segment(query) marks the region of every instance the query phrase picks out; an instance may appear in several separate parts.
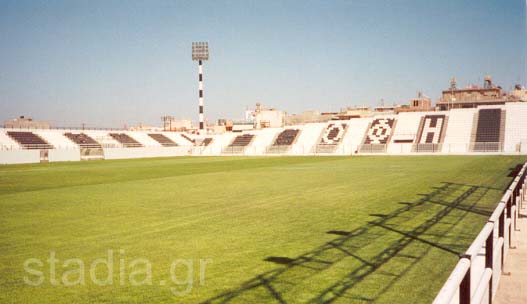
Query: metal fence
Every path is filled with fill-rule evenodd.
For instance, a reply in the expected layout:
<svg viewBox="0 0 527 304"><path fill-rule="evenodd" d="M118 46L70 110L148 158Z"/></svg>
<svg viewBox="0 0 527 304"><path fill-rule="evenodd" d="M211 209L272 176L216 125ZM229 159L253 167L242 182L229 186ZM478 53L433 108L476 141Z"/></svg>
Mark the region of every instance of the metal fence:
<svg viewBox="0 0 527 304"><path fill-rule="evenodd" d="M524 203L526 192L525 181L527 173L527 163L525 163L503 196L498 205L479 234L465 253L461 255L458 263L435 299L433 304L445 304L458 303L462 304L475 303L491 303L496 293L500 276L504 271L504 261L509 248L513 248L513 231L517 230L518 210Z"/></svg>

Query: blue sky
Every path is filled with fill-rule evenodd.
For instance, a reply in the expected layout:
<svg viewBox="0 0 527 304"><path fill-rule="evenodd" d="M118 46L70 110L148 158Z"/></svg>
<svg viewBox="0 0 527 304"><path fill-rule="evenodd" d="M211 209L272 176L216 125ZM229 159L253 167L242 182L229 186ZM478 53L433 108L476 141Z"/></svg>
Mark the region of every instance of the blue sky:
<svg viewBox="0 0 527 304"><path fill-rule="evenodd" d="M405 103L420 90L436 100L454 74L461 86L481 82L484 74L492 74L495 81L508 90L517 82L527 84L525 0L453 0L271 1L22 1L0 0L0 120L22 115L50 121L59 126L78 126L85 122L88 126L113 127L143 123L160 125L160 115L168 114L197 120L197 64L190 59L191 41L209 41L211 60L205 63L205 114L210 121L219 118L242 118L245 108L259 102L293 113L310 110L330 111L353 105L377 105L382 97L388 102Z"/></svg>

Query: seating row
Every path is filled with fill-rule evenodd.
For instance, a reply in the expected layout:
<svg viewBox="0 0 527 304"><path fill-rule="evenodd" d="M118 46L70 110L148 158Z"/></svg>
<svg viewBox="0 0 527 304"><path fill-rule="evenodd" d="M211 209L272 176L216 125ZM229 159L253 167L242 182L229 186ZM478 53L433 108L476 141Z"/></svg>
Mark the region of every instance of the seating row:
<svg viewBox="0 0 527 304"><path fill-rule="evenodd" d="M358 118L271 129L257 130L241 133L228 133L204 137L176 132L154 132L124 131L120 132L72 130L68 132L57 130L0 130L0 149L17 144L19 149L60 149L65 147L94 148L106 149L113 148L166 147L180 147L189 154L219 155L224 154L244 154L248 155L279 154L304 155L309 154L354 154L385 153L390 154L413 153L470 153L493 152L522 153L527 152L527 104L516 103L499 106L489 106L472 109L458 109L440 112L421 112L381 115L370 118Z"/></svg>

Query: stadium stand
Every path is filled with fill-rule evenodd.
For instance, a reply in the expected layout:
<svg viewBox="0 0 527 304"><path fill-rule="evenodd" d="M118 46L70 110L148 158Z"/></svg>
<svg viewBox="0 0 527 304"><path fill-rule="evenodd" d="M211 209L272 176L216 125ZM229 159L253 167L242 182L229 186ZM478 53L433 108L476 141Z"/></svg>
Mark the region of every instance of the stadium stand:
<svg viewBox="0 0 527 304"><path fill-rule="evenodd" d="M270 154L299 155L321 154L346 155L377 153L397 154L420 153L466 154L475 153L527 153L527 103L517 102L500 106L496 105L436 112L410 112L334 121L323 123L310 123L282 128L266 128L243 133L229 132L204 136L179 132L116 131L109 130L79 129L10 129L0 128L0 152L4 151L5 159L0 159L0 163L30 163L36 160L33 154L20 153L20 157L12 157L17 150L38 149L49 150L49 158L45 155L40 155L40 161L73 161L81 159L107 159L194 155L224 155L233 154L256 155Z"/></svg>
<svg viewBox="0 0 527 304"><path fill-rule="evenodd" d="M212 145L214 138L212 137L208 137L204 138L197 138L195 139L195 143L189 150L192 155L203 155L208 150L210 145Z"/></svg>
<svg viewBox="0 0 527 304"><path fill-rule="evenodd" d="M388 143L389 143L393 130L395 127L396 122L395 118L375 118L370 125L365 135L363 143L360 148L360 153L381 153L386 152Z"/></svg>
<svg viewBox="0 0 527 304"><path fill-rule="evenodd" d="M397 128L394 129L392 133L391 140L387 148L386 152L395 154L408 153L412 152L412 148L416 138L416 134L419 126L419 123L423 115L423 112L407 112L405 113L400 113L397 118Z"/></svg>
<svg viewBox="0 0 527 304"><path fill-rule="evenodd" d="M317 143L319 139L321 133L325 128L327 124L325 123L310 123L298 128L301 130L301 131L296 141L292 146L288 154L297 155L304 155L312 153L313 148Z"/></svg>
<svg viewBox="0 0 527 304"><path fill-rule="evenodd" d="M342 140L341 147L337 152L337 154L348 155L357 154L367 128L372 120L371 118L354 118L347 122L348 126L348 130L344 136Z"/></svg>
<svg viewBox="0 0 527 304"><path fill-rule="evenodd" d="M207 146L203 147L195 147L199 149L194 149L197 155L221 155L223 150L230 144L237 135L229 132L230 133L226 133L219 135L214 135L210 137L212 140Z"/></svg>
<svg viewBox="0 0 527 304"><path fill-rule="evenodd" d="M202 141L201 146L205 146L206 147L210 145L213 140L213 138L209 138L211 137L207 138L206 138Z"/></svg>
<svg viewBox="0 0 527 304"><path fill-rule="evenodd" d="M65 136L80 147L85 148L102 148L101 144L100 144L92 138L89 136L83 133L79 133L75 134L70 132L67 132L63 134Z"/></svg>
<svg viewBox="0 0 527 304"><path fill-rule="evenodd" d="M54 149L79 149L78 145L72 142L68 138L64 136L64 130L56 130L48 129L46 130L32 130L32 132L36 134L49 144L54 146Z"/></svg>
<svg viewBox="0 0 527 304"><path fill-rule="evenodd" d="M527 153L527 108L524 104L520 103L511 103L506 105L507 118L505 122L505 128L504 151L511 152L520 153Z"/></svg>
<svg viewBox="0 0 527 304"><path fill-rule="evenodd" d="M75 133L67 132L63 134L67 138L72 142L77 145L80 150L79 158L82 160L89 160L104 159L104 152L101 144L94 139L88 135L84 133Z"/></svg>
<svg viewBox="0 0 527 304"><path fill-rule="evenodd" d="M187 138L186 138L182 136L180 132L162 132L162 134L180 146L187 146L185 147L194 146L194 144L195 144L193 139L186 139L189 138L191 138L187 135L186 135Z"/></svg>
<svg viewBox="0 0 527 304"><path fill-rule="evenodd" d="M444 139L447 122L448 119L446 115L442 114L443 115L425 115L421 120L419 125L418 132L415 143L413 147L413 152L440 152L442 148L442 143Z"/></svg>
<svg viewBox="0 0 527 304"><path fill-rule="evenodd" d="M298 137L300 130L298 129L285 129L277 135L272 144L268 149L267 153L273 154L280 153L286 153L291 147L295 141Z"/></svg>
<svg viewBox="0 0 527 304"><path fill-rule="evenodd" d="M288 146L292 145L299 133L301 131L297 129L286 129L279 134L273 144L273 146Z"/></svg>
<svg viewBox="0 0 527 304"><path fill-rule="evenodd" d="M28 149L53 149L54 147L39 136L32 132L24 131L7 131L7 135L20 144L23 148Z"/></svg>
<svg viewBox="0 0 527 304"><path fill-rule="evenodd" d="M108 131L100 130L86 130L80 131L79 129L78 133L82 132L91 137L100 144L104 148L113 148L122 147L122 145L116 140L108 134ZM75 132L73 129L71 132Z"/></svg>
<svg viewBox="0 0 527 304"><path fill-rule="evenodd" d="M262 155L266 154L269 146L271 146L278 133L284 129L278 128L264 128L253 133L255 136L248 147L245 150L245 154L256 155Z"/></svg>
<svg viewBox="0 0 527 304"><path fill-rule="evenodd" d="M254 138L254 134L244 134L242 135L236 136L232 142L224 149L223 149L222 153L227 154L241 154L245 152L245 148L249 145Z"/></svg>
<svg viewBox="0 0 527 304"><path fill-rule="evenodd" d="M178 146L178 144L169 138L162 134L158 133L149 133L148 136L149 136L156 141L165 147L169 147Z"/></svg>
<svg viewBox="0 0 527 304"><path fill-rule="evenodd" d="M187 140L187 141L193 145L195 144L195 140L191 138L187 135L183 133L180 133L181 137L182 137Z"/></svg>
<svg viewBox="0 0 527 304"><path fill-rule="evenodd" d="M321 134L317 144L313 149L313 153L334 153L341 142L347 130L348 124L339 122L332 121L328 123L328 124Z"/></svg>
<svg viewBox="0 0 527 304"><path fill-rule="evenodd" d="M0 150L7 150L20 149L21 147L18 142L17 142L7 135L5 129L0 129Z"/></svg>
<svg viewBox="0 0 527 304"><path fill-rule="evenodd" d="M148 135L149 132L139 131L127 131L123 133L129 136L139 143L144 147L163 147L163 145Z"/></svg>
<svg viewBox="0 0 527 304"><path fill-rule="evenodd" d="M209 137L205 138L201 139L203 140L196 141L196 146L205 147L209 146L212 143L213 139L212 137Z"/></svg>
<svg viewBox="0 0 527 304"><path fill-rule="evenodd" d="M480 109L476 115L477 123L475 130L475 137L471 144L472 149L471 150L475 152L496 152L502 150L503 137L502 132L504 129L504 111L500 108L492 108L490 109Z"/></svg>
<svg viewBox="0 0 527 304"><path fill-rule="evenodd" d="M123 145L123 147L143 147L143 145L137 141L135 139L124 133L109 133L110 136Z"/></svg>
<svg viewBox="0 0 527 304"><path fill-rule="evenodd" d="M475 109L453 109L449 111L448 128L446 128L446 133L442 149L442 153L464 153L468 152L468 148L470 141L473 124Z"/></svg>

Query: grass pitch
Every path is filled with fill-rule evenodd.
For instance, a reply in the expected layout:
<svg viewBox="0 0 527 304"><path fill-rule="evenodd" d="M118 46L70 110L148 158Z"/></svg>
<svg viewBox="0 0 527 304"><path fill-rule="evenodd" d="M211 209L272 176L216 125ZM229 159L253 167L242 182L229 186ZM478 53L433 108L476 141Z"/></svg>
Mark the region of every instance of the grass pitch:
<svg viewBox="0 0 527 304"><path fill-rule="evenodd" d="M427 303L433 299L458 260L457 255L465 250L479 231L511 179L510 170L526 158L509 156L458 156L384 157L359 157L178 158L43 164L0 167L0 303L247 303ZM111 280L100 286L90 278L90 264L99 258L114 264ZM108 264L102 263L93 271L100 282L108 278ZM52 251L58 260L53 271L49 259ZM78 257L77 262L64 265L65 260ZM32 258L31 272L23 264ZM32 287L24 282L24 278L38 285ZM132 286L130 276L140 285ZM180 264L171 270L174 261Z"/></svg>

